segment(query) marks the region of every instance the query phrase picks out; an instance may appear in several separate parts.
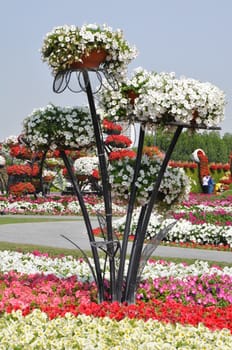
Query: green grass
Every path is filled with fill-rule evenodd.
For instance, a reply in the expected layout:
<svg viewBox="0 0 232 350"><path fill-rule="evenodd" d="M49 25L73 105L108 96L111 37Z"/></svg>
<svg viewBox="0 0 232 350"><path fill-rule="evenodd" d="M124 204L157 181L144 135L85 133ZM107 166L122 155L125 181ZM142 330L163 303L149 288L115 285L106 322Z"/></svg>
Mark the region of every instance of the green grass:
<svg viewBox="0 0 232 350"><path fill-rule="evenodd" d="M0 217L0 225L9 224L13 224L28 223L32 223L47 222L66 221L75 221L80 220L71 217L69 218L56 218L51 216L50 218L39 218L22 217L9 217L3 216L5 217Z"/></svg>

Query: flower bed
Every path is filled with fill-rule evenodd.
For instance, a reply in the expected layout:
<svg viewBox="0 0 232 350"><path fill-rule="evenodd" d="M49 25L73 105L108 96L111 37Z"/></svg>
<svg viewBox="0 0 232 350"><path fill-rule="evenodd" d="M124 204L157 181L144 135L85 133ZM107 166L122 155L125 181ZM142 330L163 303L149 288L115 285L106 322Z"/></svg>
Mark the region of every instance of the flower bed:
<svg viewBox="0 0 232 350"><path fill-rule="evenodd" d="M126 349L144 349L155 349L158 345L162 349L230 349L232 338L232 296L231 292L232 278L232 269L228 267L220 268L216 266L212 267L206 262L199 261L191 265L170 263L163 261L149 261L145 269L137 294L137 301L135 305L130 305L104 302L100 304L96 304L96 290L88 266L82 259L78 260L72 257L50 257L37 251L33 254L4 251L0 253L0 294L1 298L0 307L2 314L0 320L0 338L1 346L38 349L47 348L59 349L63 347L70 349L78 348L83 349L97 347L101 349L118 349L122 346ZM100 329L101 335L96 336ZM109 273L108 267L106 277Z"/></svg>

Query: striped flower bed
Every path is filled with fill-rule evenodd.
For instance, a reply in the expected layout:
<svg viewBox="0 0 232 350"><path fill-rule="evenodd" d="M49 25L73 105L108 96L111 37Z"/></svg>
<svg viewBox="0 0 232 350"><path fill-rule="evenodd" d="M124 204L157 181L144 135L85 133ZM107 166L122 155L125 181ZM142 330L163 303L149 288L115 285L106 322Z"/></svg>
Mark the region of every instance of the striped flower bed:
<svg viewBox="0 0 232 350"><path fill-rule="evenodd" d="M105 302L98 304L96 288L92 280L88 265L81 259L76 259L71 256L53 258L39 252L25 254L3 250L0 254L0 309L1 313L0 324L0 349L113 349L231 349L232 339L232 267L221 268L216 266L211 267L207 262L197 261L192 265L171 263L164 261L149 261L144 271L143 277L137 292L137 303L133 305Z"/></svg>

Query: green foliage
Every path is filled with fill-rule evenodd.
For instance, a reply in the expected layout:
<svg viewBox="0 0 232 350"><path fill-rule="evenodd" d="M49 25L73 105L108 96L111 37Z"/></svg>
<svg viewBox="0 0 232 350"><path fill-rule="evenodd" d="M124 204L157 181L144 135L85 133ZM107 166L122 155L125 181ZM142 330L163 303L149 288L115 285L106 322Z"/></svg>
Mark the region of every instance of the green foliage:
<svg viewBox="0 0 232 350"><path fill-rule="evenodd" d="M190 179L191 181L191 192L196 193L201 193L202 191L201 185L199 179L198 173L198 169L197 168L193 169L186 168L185 171L185 172Z"/></svg>
<svg viewBox="0 0 232 350"><path fill-rule="evenodd" d="M209 132L205 131L201 133L194 132L189 130L186 130L181 134L177 143L174 151L172 155L172 160L181 161L191 161L191 155L194 151L194 150L199 148L203 149L206 154L208 158L209 162L223 163L227 163L229 160L229 156L232 150L232 134L227 133L221 136L219 132L215 131L211 131ZM166 152L173 134L173 131L165 131L158 128L155 133L147 135L146 134L145 141L146 146L152 146L157 145L162 151Z"/></svg>

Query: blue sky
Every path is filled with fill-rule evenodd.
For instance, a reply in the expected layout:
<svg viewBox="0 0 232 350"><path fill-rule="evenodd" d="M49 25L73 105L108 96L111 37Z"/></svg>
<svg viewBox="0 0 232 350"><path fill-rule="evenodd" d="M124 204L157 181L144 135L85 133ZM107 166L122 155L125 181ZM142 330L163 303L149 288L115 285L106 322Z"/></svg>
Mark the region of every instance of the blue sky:
<svg viewBox="0 0 232 350"><path fill-rule="evenodd" d="M1 48L0 63L1 75L0 94L1 98L0 135L0 141L11 135L19 135L22 129L22 121L33 109L45 106L50 102L62 106L87 105L85 94L74 94L70 92L55 94L52 90L53 77L47 65L41 61L39 51L46 33L50 31L56 26L67 24L80 26L85 23L107 24L115 29L122 29L127 40L138 48L139 56L129 65L129 72L139 66L151 71L158 71L175 72L178 77L183 75L187 77L210 82L216 85L225 92L227 102L225 120L221 125L222 133L228 132L232 133L232 47L231 43L232 25L231 17L232 11L232 0L147 0L141 1L133 0L118 0L114 1L98 0L81 1L75 0L42 0L38 1L26 0L2 0L0 18Z"/></svg>

